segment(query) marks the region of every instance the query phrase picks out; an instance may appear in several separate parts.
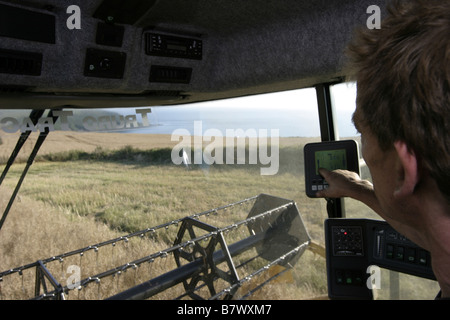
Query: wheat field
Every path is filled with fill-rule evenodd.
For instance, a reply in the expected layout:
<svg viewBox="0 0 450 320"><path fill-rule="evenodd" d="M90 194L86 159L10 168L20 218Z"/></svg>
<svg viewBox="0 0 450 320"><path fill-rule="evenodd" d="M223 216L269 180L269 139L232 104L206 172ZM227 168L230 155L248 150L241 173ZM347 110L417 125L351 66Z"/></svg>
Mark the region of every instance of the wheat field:
<svg viewBox="0 0 450 320"><path fill-rule="evenodd" d="M275 176L262 176L257 165L199 165L188 168L174 165L170 160L170 150L176 144L169 135L121 134L110 133L56 132L50 134L32 165L0 233L0 272L86 247L91 249L45 265L61 284L69 284L72 274L71 266L80 267L82 280L92 276L171 247L179 227L178 223L170 224L156 236L135 237L122 241L126 235L253 197L263 193L295 201L311 240L320 246L324 245L323 222L326 217L326 203L319 199L308 199L304 193L303 168L303 145L315 139L299 138L280 138L280 169ZM307 250L289 271L254 293L250 299L323 299L327 293L325 258L313 250ZM178 267L172 254L167 254L135 268L128 268L111 276L70 291L66 300L104 299ZM0 300L34 298L35 268L2 277L0 284ZM0 188L0 204L3 212L22 171L38 135L32 135L25 145ZM401 275L405 290L401 298L410 299L432 299L438 290L437 283ZM378 218L371 210L355 201L345 201L347 217ZM2 133L0 149L1 171L17 140L17 135ZM245 206L239 214L219 216L209 222L213 225L227 225L246 218L249 208ZM165 300L183 296L184 287L180 284L151 298ZM230 234L230 243L248 235L240 228L237 235ZM90 246L110 240L121 239L93 251ZM270 270L253 282L262 282L274 270ZM252 281L242 287L243 294L252 285ZM244 277L249 271L244 268L238 275ZM253 268L260 268L264 262L255 262ZM379 298L390 298L387 294L380 294ZM389 281L389 274L382 278ZM387 281L384 287L390 288Z"/></svg>
<svg viewBox="0 0 450 320"><path fill-rule="evenodd" d="M167 158L168 151L176 144L168 135L119 134L109 133L55 132L49 135L30 170L0 234L0 272L128 234L265 193L296 201L312 239L320 243L323 237L322 224L325 213L323 203L305 198L303 190L302 145L310 139L280 138L280 169L278 175L261 177L259 168L251 165L232 165L198 166L189 170L182 166L173 165ZM164 235L156 239L140 239L127 242L126 246L118 243L114 248L106 247L93 254L89 252L82 256L76 255L61 262L49 264L49 268L58 276L61 282L67 281L71 274L67 272L68 265L82 265L82 277L92 275L117 265L121 265L148 253L163 250L171 245L169 237ZM326 294L325 259L308 250L292 270L255 294L255 298L276 299L299 299L321 297ZM110 283L105 280L99 285L92 284L81 290L75 290L69 294L69 299L102 299L143 281L154 275L176 268L173 259L160 259L149 267L121 273L122 277L110 277ZM4 277L2 283L2 299L25 299L33 296L32 287L35 275L24 273ZM4 208L25 165L26 159L37 136L30 137L2 185L0 195L1 204ZM17 140L17 135L3 133L0 160L4 164ZM181 285L156 296L155 299L170 299L184 293ZM155 155L155 150L159 150L159 159L147 158ZM246 212L238 219L245 219ZM318 208L319 214L313 213ZM228 220L219 222L227 224Z"/></svg>

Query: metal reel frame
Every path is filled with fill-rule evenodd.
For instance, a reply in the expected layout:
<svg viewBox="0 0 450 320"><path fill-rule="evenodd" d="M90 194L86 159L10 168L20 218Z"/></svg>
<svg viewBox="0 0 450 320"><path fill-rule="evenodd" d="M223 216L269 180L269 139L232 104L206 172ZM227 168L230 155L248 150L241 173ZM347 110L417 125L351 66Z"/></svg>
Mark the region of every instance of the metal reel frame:
<svg viewBox="0 0 450 320"><path fill-rule="evenodd" d="M193 299L198 300L204 299L194 291L199 288L199 283L204 282L208 289L211 297L216 295L215 281L219 278L227 282L231 285L238 283L239 279L233 262L222 232L217 228L189 217L184 219L177 235L174 246L182 243L184 237L187 232L191 240L198 238L194 229L195 227L210 233L218 232L209 238L209 242L205 246L201 246L200 241L194 241L190 242L191 252L181 248L173 253L178 268L183 265L183 260L190 262L200 259L203 261L203 267L193 275L190 280L183 280L183 284L187 294ZM224 255L224 259L229 269L228 272L219 268L214 261L214 253L218 245L220 245L221 251ZM231 299L238 288L237 287L226 295L224 299Z"/></svg>

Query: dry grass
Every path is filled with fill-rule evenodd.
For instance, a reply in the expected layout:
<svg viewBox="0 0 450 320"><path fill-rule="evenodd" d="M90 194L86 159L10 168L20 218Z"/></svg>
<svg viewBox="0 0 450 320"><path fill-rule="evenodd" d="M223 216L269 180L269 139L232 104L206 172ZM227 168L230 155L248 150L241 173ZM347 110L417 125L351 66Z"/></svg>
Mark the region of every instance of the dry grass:
<svg viewBox="0 0 450 320"><path fill-rule="evenodd" d="M124 134L118 133L69 132L59 131L55 131L49 134L39 152L39 156L74 150L92 152L99 148L106 148L109 150L117 150L129 146L142 149L148 149L173 147L178 142L172 142L169 135ZM0 163L5 163L17 142L19 135L15 133L11 134L1 132L0 159ZM37 133L29 136L29 138L23 148L21 153L16 161L26 161L38 137Z"/></svg>
<svg viewBox="0 0 450 320"><path fill-rule="evenodd" d="M54 131L49 134L39 152L39 155L45 155L74 150L92 152L99 148L105 148L109 150L117 150L126 147L131 147L144 150L160 148L171 148L180 142L178 141L171 141L171 135L161 134L150 135L144 134L102 133L89 132L63 131ZM16 143L19 136L17 133L11 134L0 131L0 136L2 143L0 146L0 159L2 164L8 158ZM37 134L32 134L29 138L22 150L23 151L17 160L22 161L26 160L34 145L38 136ZM318 139L298 138L280 138L280 145L287 147L297 146L306 142Z"/></svg>
<svg viewBox="0 0 450 320"><path fill-rule="evenodd" d="M66 214L41 202L37 202L26 197L20 197L0 236L2 247L0 265L0 270L6 270L12 266L16 267L45 258L56 256L67 251L81 248L114 238L124 236L124 233L115 231L89 217L83 217ZM178 226L172 226L168 229L162 228L162 236L149 238L135 237L126 242L122 241L102 247L97 251L91 250L65 258L62 262L56 260L45 265L61 284L67 284L72 274L70 266L74 265L80 267L82 279L113 269L145 256L156 253L169 247ZM165 258L160 258L151 263L146 262L135 269L130 269L102 279L100 284L93 282L79 290L71 290L66 299L103 299L176 268L173 254ZM323 260L307 251L296 269L288 272L289 276L275 281L257 293L251 298L260 299L291 299L308 298L323 294L317 291L308 275L323 268ZM24 299L34 297L35 268L31 268L22 273L5 276L2 283L1 299ZM156 299L171 299L184 293L183 286L179 285L151 298ZM250 235L241 229L237 238L235 234L228 236L230 243ZM265 279L264 276L246 285L244 289L252 288ZM239 269L240 278L245 277L251 271ZM221 223L214 223L215 218L207 222L213 225L227 225L220 219ZM313 281L323 282L324 278ZM248 256L256 253L249 251ZM0 204L5 205L5 198ZM238 258L233 263L239 264ZM241 290L244 295L247 290Z"/></svg>
<svg viewBox="0 0 450 320"><path fill-rule="evenodd" d="M302 172L298 172L302 161L301 147L305 140L299 139L282 139L281 144L292 159L281 164L282 169L278 175L270 177L260 176L258 168L219 166L189 170L173 165L142 164L139 158L125 163L114 161L93 161L37 162L33 165L9 216L0 234L0 271L19 266L124 235L129 232L140 230L264 193L280 196L296 201L312 238L320 242L323 236L322 227L324 210L323 203L305 198L303 190ZM81 265L84 278L169 247L173 238L163 235L155 239L140 238L120 245L101 247L97 253L90 251L82 256L78 255L48 265L64 284L71 275L67 271L70 265ZM176 142L170 142L170 136L94 133L52 132L39 155L53 154L57 151L77 150L92 153L100 147L106 150L118 150L128 145L143 150L172 147ZM255 297L278 299L298 299L323 295L327 292L323 259L307 251L287 278L269 285ZM176 267L172 257L119 274L101 281L101 286L94 283L68 296L72 299L101 299ZM5 276L2 285L2 298L24 298L32 294L33 275L25 272L21 275ZM3 209L24 165L16 164L11 170L0 190L0 197ZM17 136L3 135L0 156L5 160L15 143ZM184 290L179 286L154 298L167 299L178 295ZM27 143L20 156L24 159L31 149L32 140ZM6 291L7 284L12 285L14 293ZM228 221L216 221L213 223L228 223Z"/></svg>
<svg viewBox="0 0 450 320"><path fill-rule="evenodd" d="M168 135L146 135L66 132L52 132L39 154L39 160L33 164L0 234L0 272L122 236L126 234L185 217L263 193L279 196L296 202L311 238L318 243L323 242L323 221L326 217L325 201L309 199L304 195L302 147L311 139L295 138L280 139L280 172L274 176L260 176L258 166L198 166L191 170L149 157L159 148L170 148L175 144ZM132 261L165 249L171 246L179 226L174 224L151 237L136 237L92 250L47 263L48 268L62 285L70 283L72 274L70 266L79 266L82 279L122 266ZM253 295L251 299L307 299L324 297L327 291L326 282L325 259L307 250L296 265L282 277L265 286ZM87 286L69 292L68 299L103 299L178 267L170 253L166 258L159 258L101 279L99 283L92 281ZM35 268L5 276L0 283L0 299L25 299L34 297ZM4 209L36 138L34 134L19 156L19 164L14 165L0 189L0 206ZM401 285L408 289L402 292L402 298L433 298L438 289L436 283L408 279ZM237 215L229 211L227 215L211 216L207 222L213 225L224 226L245 218L249 208L244 206ZM377 218L370 210L355 201L346 201L346 216ZM0 163L4 163L15 145L18 136L1 134ZM184 293L184 287L180 284L151 298L154 299L171 299ZM237 295L246 293L245 289L253 288L270 274L271 269L244 285ZM241 278L264 265L265 261L256 261L251 266L237 270ZM249 235L245 228L227 235L229 244ZM390 275L385 275L383 285L389 289ZM86 160L69 160L84 152ZM250 256L242 256L243 261Z"/></svg>

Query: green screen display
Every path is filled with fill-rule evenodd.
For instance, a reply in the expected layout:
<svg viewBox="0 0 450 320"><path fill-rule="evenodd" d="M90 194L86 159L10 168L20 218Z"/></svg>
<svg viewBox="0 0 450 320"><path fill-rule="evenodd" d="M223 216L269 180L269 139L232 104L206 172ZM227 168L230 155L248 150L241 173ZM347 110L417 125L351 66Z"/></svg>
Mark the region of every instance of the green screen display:
<svg viewBox="0 0 450 320"><path fill-rule="evenodd" d="M336 150L316 151L315 154L316 174L319 175L318 168L324 168L330 170L343 169L347 169L347 165L346 150L344 149L338 149Z"/></svg>

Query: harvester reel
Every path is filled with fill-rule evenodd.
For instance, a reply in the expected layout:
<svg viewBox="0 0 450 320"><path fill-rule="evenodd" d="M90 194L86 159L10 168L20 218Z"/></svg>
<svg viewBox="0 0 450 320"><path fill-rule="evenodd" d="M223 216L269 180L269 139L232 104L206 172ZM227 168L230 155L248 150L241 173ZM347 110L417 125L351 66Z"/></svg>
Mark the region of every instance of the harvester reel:
<svg viewBox="0 0 450 320"><path fill-rule="evenodd" d="M309 242L310 238L302 219L296 204L290 200L285 199L264 194L260 194L257 199L247 217L250 221L247 225L250 234L263 233L267 235L262 243L256 246L256 249L263 258L269 261L274 260L281 255L297 247L305 242ZM294 265L303 253L306 247L296 254L283 261L281 265L286 266L290 266ZM257 219L259 215L264 214L270 208L274 208L273 213L266 215L261 219Z"/></svg>
<svg viewBox="0 0 450 320"><path fill-rule="evenodd" d="M85 291L90 283L96 283L97 294L99 298L104 277L111 279L129 269L134 269L136 274L144 265L152 265L156 262L173 254L175 268L164 269L156 275L143 271L143 279L133 286L110 295L108 300L120 300L129 299L136 300L152 298L173 287L176 299L187 296L193 299L245 299L274 279L293 267L310 243L310 238L294 201L264 194L260 195L184 218L142 230L114 239L45 259L0 273L0 281L15 274L23 275L23 271L36 269L37 279L34 283L34 299L64 299L69 296L69 292L76 289ZM89 277L80 280L78 286L64 286L65 279L57 276L55 261L61 263L66 259L80 257L89 252L94 252L97 258L100 251L108 251L107 247L114 248L116 243L127 243L129 239L154 239L158 232L164 232L173 239L171 247L153 252L138 252L139 256L125 264L118 265L112 260L113 267L105 271L103 268ZM275 274L268 273L269 277L258 277L277 266L284 267ZM171 234L166 232L174 227L180 228ZM174 288L182 284L185 292L180 294L181 287ZM232 221L231 225L217 226ZM52 285L47 287L47 282Z"/></svg>
<svg viewBox="0 0 450 320"><path fill-rule="evenodd" d="M200 259L204 262L202 266L189 280L183 280L183 284L187 294L193 299L197 300L204 299L199 295L194 292L198 289L200 283L203 282L207 287L211 296L215 296L217 293L215 286L215 281L220 278L232 285L238 282L239 279L222 233L218 228L212 226L189 217L184 219L177 235L174 246L178 245L182 243L187 243L186 249L182 248L174 252L174 257L178 267L184 266L183 260L190 262ZM198 238L194 229L194 227L201 229L209 233L216 233L208 239L210 240L204 248L201 244L201 241L187 241L183 238L187 232L191 240ZM220 269L213 259L213 255L218 245L225 254L225 261L229 267L229 272ZM226 299L232 299L234 292L239 288L237 287L224 298Z"/></svg>

